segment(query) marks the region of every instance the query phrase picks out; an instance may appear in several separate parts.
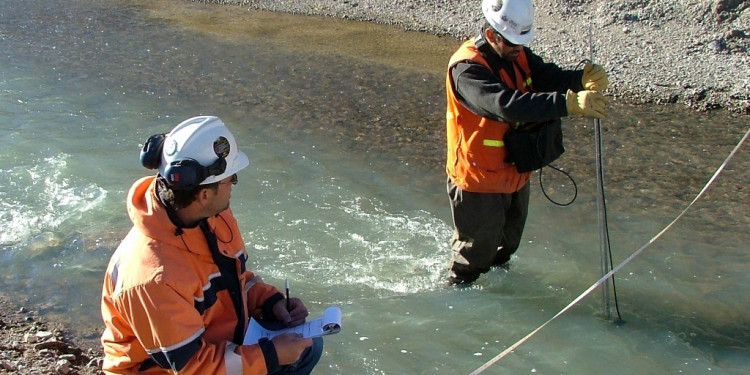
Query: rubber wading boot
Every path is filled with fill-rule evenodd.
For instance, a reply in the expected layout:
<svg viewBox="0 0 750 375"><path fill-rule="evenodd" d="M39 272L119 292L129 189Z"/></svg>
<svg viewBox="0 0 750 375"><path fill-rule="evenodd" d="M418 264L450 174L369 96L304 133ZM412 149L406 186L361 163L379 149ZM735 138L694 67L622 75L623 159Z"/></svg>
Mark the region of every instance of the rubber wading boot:
<svg viewBox="0 0 750 375"><path fill-rule="evenodd" d="M494 267L501 267L507 269L509 266L509 262L511 259L511 255L501 254L499 251L494 258L492 263L491 266Z"/></svg>
<svg viewBox="0 0 750 375"><path fill-rule="evenodd" d="M446 279L445 286L469 286L480 276L477 274L472 275L468 275L462 274L460 275L453 273Z"/></svg>

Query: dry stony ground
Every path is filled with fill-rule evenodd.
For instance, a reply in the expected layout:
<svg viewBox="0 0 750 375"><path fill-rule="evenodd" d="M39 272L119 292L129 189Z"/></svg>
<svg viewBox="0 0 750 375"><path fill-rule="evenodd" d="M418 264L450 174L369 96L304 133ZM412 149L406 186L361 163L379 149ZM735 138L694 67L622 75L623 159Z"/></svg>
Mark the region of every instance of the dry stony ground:
<svg viewBox="0 0 750 375"><path fill-rule="evenodd" d="M745 0L533 0L535 7L535 21L536 37L530 46L534 51L549 59L567 66L575 65L583 57L592 57L595 61L604 65L610 75L611 86L608 92L611 96L636 103L678 103L699 110L725 109L742 114L750 114L750 2ZM483 21L478 0L199 0L214 3L243 4L255 9L346 18L400 26L407 30L414 30L464 39L475 34Z"/></svg>
<svg viewBox="0 0 750 375"><path fill-rule="evenodd" d="M89 375L101 373L99 359L100 353L98 348L84 349L79 348L65 337L63 328L40 320L34 313L25 308L13 305L5 299L0 296L0 373L29 375L56 374L70 374Z"/></svg>
<svg viewBox="0 0 750 375"><path fill-rule="evenodd" d="M582 56L591 56L608 69L612 84L608 94L635 103L677 103L699 110L723 108L741 114L750 114L750 2L743 0L535 0L537 36L531 47L537 52L556 61L574 64ZM473 35L482 21L478 0L246 0L239 1L203 0L214 3L241 4L257 9L312 15L320 15L395 25L411 30L451 36L462 39ZM64 329L42 321L30 311L0 298L0 373L19 374L99 374L100 348L80 348L66 338Z"/></svg>

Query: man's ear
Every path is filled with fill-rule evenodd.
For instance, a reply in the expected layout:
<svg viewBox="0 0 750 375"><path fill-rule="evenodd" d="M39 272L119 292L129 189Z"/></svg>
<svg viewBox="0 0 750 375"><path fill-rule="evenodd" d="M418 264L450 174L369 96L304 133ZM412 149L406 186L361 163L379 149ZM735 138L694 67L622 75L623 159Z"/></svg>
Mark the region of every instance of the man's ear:
<svg viewBox="0 0 750 375"><path fill-rule="evenodd" d="M494 31L489 27L487 27L484 31L485 39L489 42L494 44L495 40L495 38Z"/></svg>
<svg viewBox="0 0 750 375"><path fill-rule="evenodd" d="M494 50L496 50L500 48L497 43L496 40L497 34L496 36L496 31L495 31L489 27L484 30L484 35L485 39L488 44L486 47L490 47Z"/></svg>
<svg viewBox="0 0 750 375"><path fill-rule="evenodd" d="M210 188L203 188L197 193L196 198L195 200L203 206L205 206L209 199L210 199L209 192Z"/></svg>

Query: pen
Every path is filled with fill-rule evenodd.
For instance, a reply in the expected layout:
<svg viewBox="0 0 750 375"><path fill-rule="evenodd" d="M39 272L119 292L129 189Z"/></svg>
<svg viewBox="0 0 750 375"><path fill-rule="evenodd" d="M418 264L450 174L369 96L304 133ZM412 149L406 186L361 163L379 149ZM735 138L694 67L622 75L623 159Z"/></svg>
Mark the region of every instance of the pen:
<svg viewBox="0 0 750 375"><path fill-rule="evenodd" d="M286 295L286 305L287 311L290 311L291 309L289 295L289 281L287 278L285 283Z"/></svg>

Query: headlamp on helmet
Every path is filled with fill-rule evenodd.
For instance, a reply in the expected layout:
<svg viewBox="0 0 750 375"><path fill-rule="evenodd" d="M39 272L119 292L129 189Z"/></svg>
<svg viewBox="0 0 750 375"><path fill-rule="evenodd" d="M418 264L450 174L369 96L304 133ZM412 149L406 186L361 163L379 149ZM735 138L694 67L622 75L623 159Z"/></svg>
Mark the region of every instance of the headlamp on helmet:
<svg viewBox="0 0 750 375"><path fill-rule="evenodd" d="M249 165L249 159L245 154L237 149L236 141L229 130L219 118L212 116L199 116L184 121L167 134L159 134L151 136L141 150L141 164L148 169L158 169L160 175L164 177L171 188L188 190L203 185L214 183L232 175Z"/></svg>

